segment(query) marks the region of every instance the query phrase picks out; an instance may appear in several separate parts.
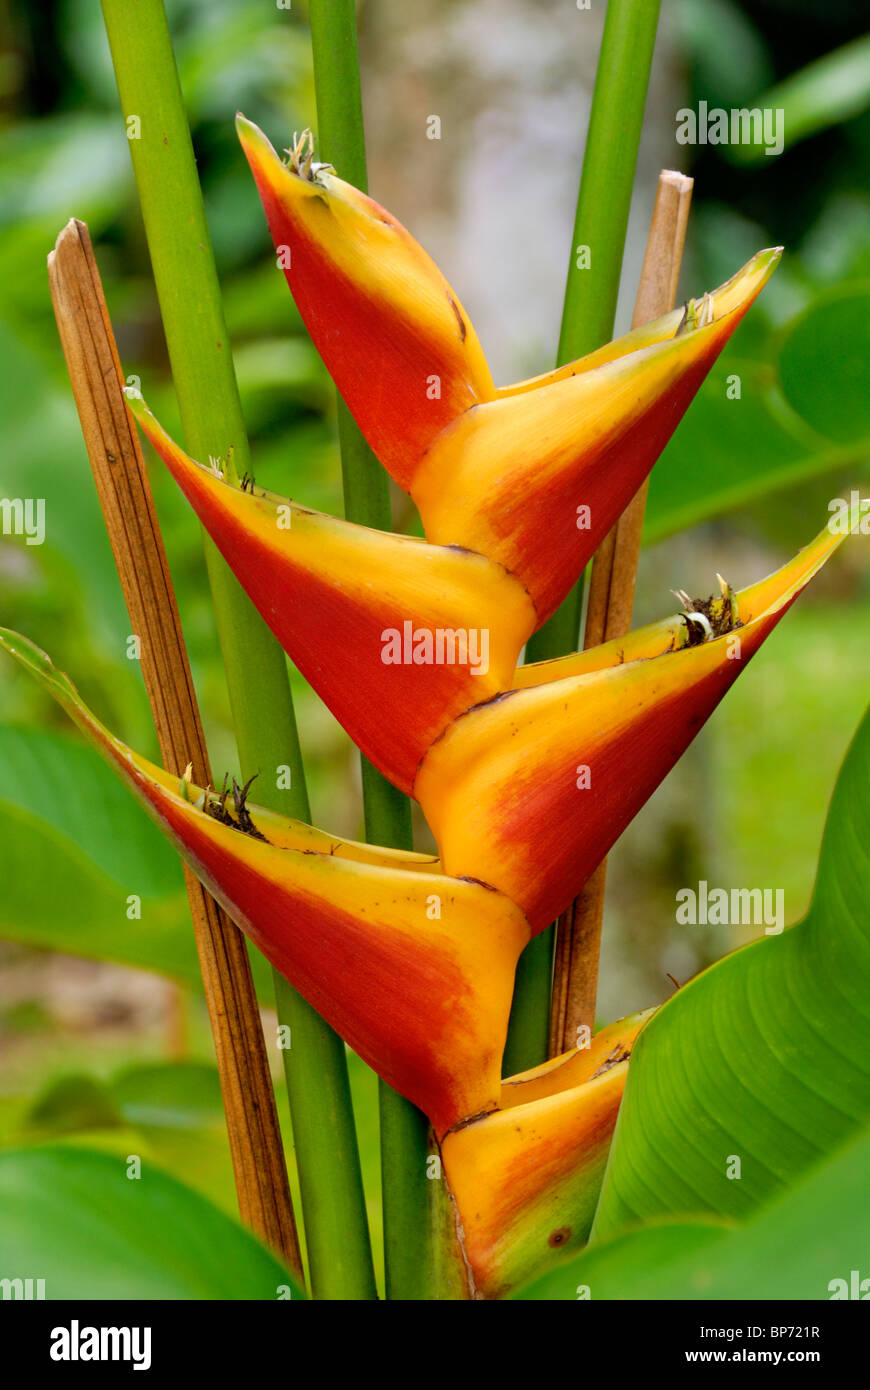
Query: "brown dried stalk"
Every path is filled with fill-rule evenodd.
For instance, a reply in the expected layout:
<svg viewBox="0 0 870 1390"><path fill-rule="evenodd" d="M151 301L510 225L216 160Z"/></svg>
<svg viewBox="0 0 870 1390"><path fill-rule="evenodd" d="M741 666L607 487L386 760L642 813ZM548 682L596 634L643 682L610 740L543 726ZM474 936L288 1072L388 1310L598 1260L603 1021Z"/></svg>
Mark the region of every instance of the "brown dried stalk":
<svg viewBox="0 0 870 1390"><path fill-rule="evenodd" d="M48 261L52 301L85 441L134 634L139 637L143 675L165 768L180 775L190 761L196 783L211 786L211 773L175 597L140 445L125 405L121 367L87 227L72 219L60 234ZM262 1027L243 936L187 868L185 878L218 1065L241 1219L301 1277L300 1253Z"/></svg>
<svg viewBox="0 0 870 1390"><path fill-rule="evenodd" d="M555 1056L576 1045L579 1027L594 1027L606 874L605 858L558 922L551 1010L549 1056ZM630 629L648 484L646 480L596 551L592 566L584 639L584 649L626 634ZM631 327L640 327L674 308L693 184L692 179L672 170L661 171Z"/></svg>

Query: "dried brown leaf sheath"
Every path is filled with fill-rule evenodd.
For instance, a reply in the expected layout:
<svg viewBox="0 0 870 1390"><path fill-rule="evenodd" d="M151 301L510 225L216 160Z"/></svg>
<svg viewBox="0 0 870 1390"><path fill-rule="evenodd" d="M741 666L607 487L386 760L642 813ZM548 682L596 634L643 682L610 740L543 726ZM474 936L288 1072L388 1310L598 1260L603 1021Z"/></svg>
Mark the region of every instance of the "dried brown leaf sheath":
<svg viewBox="0 0 870 1390"><path fill-rule="evenodd" d="M139 637L143 674L165 767L180 774L191 761L195 779L204 786L212 779L176 602L139 442L126 411L121 367L87 227L72 219L60 234L47 262L54 308L84 437L134 634ZM261 1022L243 936L188 870L184 872L219 1070L240 1211L243 1221L300 1276L300 1255Z"/></svg>

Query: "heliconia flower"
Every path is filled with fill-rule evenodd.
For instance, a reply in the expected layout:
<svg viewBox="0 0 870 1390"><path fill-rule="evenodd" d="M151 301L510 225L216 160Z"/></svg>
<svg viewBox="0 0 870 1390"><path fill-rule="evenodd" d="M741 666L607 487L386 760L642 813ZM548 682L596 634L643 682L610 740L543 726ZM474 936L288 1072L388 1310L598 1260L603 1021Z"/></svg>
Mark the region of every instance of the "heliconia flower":
<svg viewBox="0 0 870 1390"><path fill-rule="evenodd" d="M534 609L522 586L498 565L472 553L373 530L309 510L260 489L243 489L225 480L215 469L195 463L170 439L137 393L127 392L130 409L273 633L364 754L401 789L409 792L421 758L452 718L511 685L517 657L535 622Z"/></svg>
<svg viewBox="0 0 870 1390"><path fill-rule="evenodd" d="M302 317L344 399L380 460L406 488L411 470L437 432L464 410L495 395L491 375L469 317L435 264L399 222L373 200L336 176L330 166L314 164L302 144L290 152L290 165L284 165L261 130L239 114L236 127L261 197L278 255Z"/></svg>
<svg viewBox="0 0 870 1390"><path fill-rule="evenodd" d="M453 1125L499 1105L501 1068L516 962L531 933L519 908L480 884L449 879L430 858L345 843L247 804L245 793L234 787L231 796L198 788L151 765L107 731L83 704L72 683L27 639L0 628L0 645L41 681L133 791L211 893L258 948L381 1077L427 1113L439 1137Z"/></svg>
<svg viewBox="0 0 870 1390"><path fill-rule="evenodd" d="M274 241L303 320L334 381L378 457L417 505L429 541L462 546L496 560L520 579L534 601L539 625L552 613L652 467L713 362L778 263L782 248L762 251L721 288L555 372L496 390L477 338L453 291L430 258L395 218L297 147L285 165L258 127L239 117L236 125L262 199Z"/></svg>
<svg viewBox="0 0 870 1390"><path fill-rule="evenodd" d="M459 1214L458 1238L471 1272L474 1295L488 1299L498 1298L551 1263L558 1252L572 1256L586 1243L593 1218L634 1041L654 1009L614 1024L595 1036L590 1049L575 1050L505 1084L503 1094L513 1088L519 1092L507 1107L449 1132L440 1143L444 1173Z"/></svg>
<svg viewBox="0 0 870 1390"><path fill-rule="evenodd" d="M537 932L561 913L686 748L751 657L843 537L826 530L788 564L767 579L735 595L724 585L723 596L683 615L588 652L545 663L517 675L518 687L456 719L424 758L413 789L437 841L445 873L482 880L519 904Z"/></svg>

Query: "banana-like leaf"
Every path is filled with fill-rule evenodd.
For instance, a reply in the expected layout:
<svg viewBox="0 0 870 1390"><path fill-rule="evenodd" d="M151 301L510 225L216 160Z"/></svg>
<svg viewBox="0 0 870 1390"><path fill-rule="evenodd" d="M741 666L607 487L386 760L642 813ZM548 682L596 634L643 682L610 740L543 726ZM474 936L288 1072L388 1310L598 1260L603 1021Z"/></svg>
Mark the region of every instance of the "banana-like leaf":
<svg viewBox="0 0 870 1390"><path fill-rule="evenodd" d="M838 445L816 435L783 399L777 381L771 381L770 365L763 361L734 358L717 364L701 388L693 406L652 472L643 538L645 545L653 545L673 534L751 504L767 496L806 484L823 475L852 470L858 483L867 471L860 465L867 454L866 444ZM728 399L729 378L740 377L742 397L738 400ZM698 458L704 459L703 469L697 467Z"/></svg>
<svg viewBox="0 0 870 1390"><path fill-rule="evenodd" d="M870 1240L870 1208L866 1200L867 1174L870 1169L870 1132L865 1132L744 1226L733 1230L719 1223L690 1221L654 1225L620 1236L547 1273L513 1296L522 1300L541 1301L589 1299L650 1300L739 1300L868 1298L870 1289L865 1258Z"/></svg>
<svg viewBox="0 0 870 1390"><path fill-rule="evenodd" d="M45 1299L269 1300L305 1297L283 1266L246 1231L197 1193L143 1161L140 1178L128 1177L128 1164L120 1157L68 1147L45 1147L0 1153L0 1267L8 1276L45 1279Z"/></svg>
<svg viewBox="0 0 870 1390"><path fill-rule="evenodd" d="M859 728L841 771L828 817L813 900L806 919L781 935L770 935L724 958L676 993L654 1017L637 1042L592 1235L594 1240L606 1239L635 1223L682 1214L746 1218L867 1123L870 1112L870 783L870 713Z"/></svg>

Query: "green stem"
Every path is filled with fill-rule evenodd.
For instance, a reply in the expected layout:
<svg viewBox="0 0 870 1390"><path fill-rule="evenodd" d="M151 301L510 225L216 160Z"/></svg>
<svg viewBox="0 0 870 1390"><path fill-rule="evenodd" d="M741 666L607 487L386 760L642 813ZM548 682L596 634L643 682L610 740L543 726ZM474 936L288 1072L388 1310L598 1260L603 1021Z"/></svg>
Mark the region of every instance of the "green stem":
<svg viewBox="0 0 870 1390"><path fill-rule="evenodd" d="M537 936L527 945L518 962L514 987L514 992L502 1069L504 1076L512 1076L537 1065L547 1057L549 1040L549 1017L555 931L552 925Z"/></svg>
<svg viewBox="0 0 870 1390"><path fill-rule="evenodd" d="M432 1296L427 1244L428 1204L426 1161L429 1149L427 1121L419 1110L380 1081L379 1094L386 1289L388 1299L419 1300ZM354 0L309 0L317 111L319 158L334 164L341 177L366 192L367 177ZM392 530L388 479L342 401L338 401L338 415L346 516L349 520L383 530ZM362 771L366 834L370 842L410 849L413 845L410 802L363 758Z"/></svg>
<svg viewBox="0 0 870 1390"><path fill-rule="evenodd" d="M214 260L163 0L103 0L102 6L130 148L186 444L196 458L231 456L238 473L248 469L249 451ZM315 1298L373 1299L375 1287L345 1052L341 1040L276 972L275 977L279 1020L290 1029L291 1046L283 1052L299 1171L311 1287ZM212 543L206 540L206 557L243 778L259 773L257 801L299 819L309 819L307 792L284 654Z"/></svg>
<svg viewBox="0 0 870 1390"><path fill-rule="evenodd" d="M612 337L627 226L661 0L608 0L580 184L558 350L559 365L595 350ZM590 248L589 269L578 267L578 246Z"/></svg>
<svg viewBox="0 0 870 1390"><path fill-rule="evenodd" d="M608 0L579 189L556 365L562 365L595 350L612 338L636 164L661 0ZM506 1056L522 1056L527 1068L547 1055L533 1056L523 1040L546 1039L546 1029L537 1025L534 1016L544 998L549 1001L553 932L545 934L550 947L541 946L519 973ZM578 648L584 582L582 577L560 607L527 644L527 662L556 658ZM588 267L585 263L583 248L588 248Z"/></svg>

